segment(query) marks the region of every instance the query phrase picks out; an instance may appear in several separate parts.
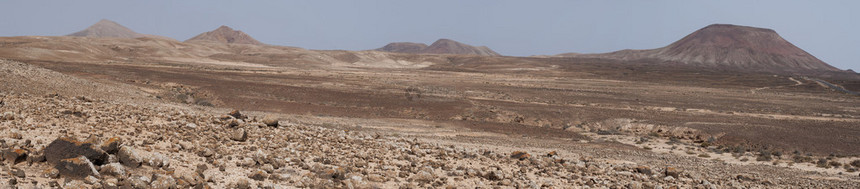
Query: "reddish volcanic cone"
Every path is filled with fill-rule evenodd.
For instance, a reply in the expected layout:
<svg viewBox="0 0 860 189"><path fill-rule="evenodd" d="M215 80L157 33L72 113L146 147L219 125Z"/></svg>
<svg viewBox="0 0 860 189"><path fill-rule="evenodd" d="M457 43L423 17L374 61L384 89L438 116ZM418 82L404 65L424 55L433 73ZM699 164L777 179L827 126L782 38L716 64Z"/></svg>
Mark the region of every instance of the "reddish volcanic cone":
<svg viewBox="0 0 860 189"><path fill-rule="evenodd" d="M579 55L573 54L563 54L559 56L595 57L628 60L632 61L646 59L652 59L675 62L691 65L706 67L737 69L776 73L807 73L825 71L841 71L817 58L787 41L774 31L770 29L723 24L713 24L698 30L675 42L663 48L644 50L624 50L611 53Z"/></svg>
<svg viewBox="0 0 860 189"><path fill-rule="evenodd" d="M201 41L217 42L224 43L247 44L260 45L264 44L256 40L249 35L243 32L238 30L234 30L227 26L222 26L214 30L203 33L196 36L190 39L186 40L186 42Z"/></svg>

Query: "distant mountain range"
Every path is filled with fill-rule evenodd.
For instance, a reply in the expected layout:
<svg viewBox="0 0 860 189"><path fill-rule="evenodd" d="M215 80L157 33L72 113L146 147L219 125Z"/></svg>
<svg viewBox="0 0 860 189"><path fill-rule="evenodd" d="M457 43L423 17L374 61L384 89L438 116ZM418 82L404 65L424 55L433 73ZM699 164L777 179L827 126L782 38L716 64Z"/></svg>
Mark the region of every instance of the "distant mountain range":
<svg viewBox="0 0 860 189"><path fill-rule="evenodd" d="M391 43L381 48L376 49L374 50L381 51L403 53L428 54L464 54L488 56L501 56L497 53L486 46L473 46L448 39L440 39L429 46L422 43L400 42Z"/></svg>
<svg viewBox="0 0 860 189"><path fill-rule="evenodd" d="M714 24L700 29L669 45L661 48L644 50L623 50L609 53L597 54L588 54L568 53L556 55L558 57L579 57L613 59L633 62L640 61L654 61L671 62L708 68L729 68L778 73L804 73L822 71L842 71L822 61L787 41L774 31L770 29L724 24ZM473 46L448 39L440 39L428 46L422 43L396 42L374 50L387 52L421 54L457 54L491 56L502 56L486 46ZM67 36L94 37L139 38L145 37L167 39L174 40L167 37L138 33L115 22L108 20L102 20L81 31L70 34ZM225 26L221 26L212 31L204 32L184 42L207 42L260 45L265 45L244 32Z"/></svg>

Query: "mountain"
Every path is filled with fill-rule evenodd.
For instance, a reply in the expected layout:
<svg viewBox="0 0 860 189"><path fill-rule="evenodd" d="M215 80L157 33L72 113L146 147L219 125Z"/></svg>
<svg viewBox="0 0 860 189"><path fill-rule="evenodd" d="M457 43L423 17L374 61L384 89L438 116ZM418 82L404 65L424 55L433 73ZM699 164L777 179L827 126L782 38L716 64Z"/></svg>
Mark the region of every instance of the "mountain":
<svg viewBox="0 0 860 189"><path fill-rule="evenodd" d="M385 46L381 48L376 49L374 50L381 51L389 52L406 53L418 53L423 49L428 47L427 45L423 43L401 42L393 42L395 43L390 43Z"/></svg>
<svg viewBox="0 0 860 189"><path fill-rule="evenodd" d="M224 43L247 44L260 45L264 45L264 44L256 40L249 35L243 32L238 30L234 30L227 26L222 26L212 31L206 32L189 39L185 42L200 41L207 41Z"/></svg>
<svg viewBox="0 0 860 189"><path fill-rule="evenodd" d="M157 38L168 38L160 36L149 35L137 33L132 30L117 23L106 19L99 20L100 21L81 31L66 35L69 36L92 37L107 37L130 38L150 37Z"/></svg>
<svg viewBox="0 0 860 189"><path fill-rule="evenodd" d="M429 46L419 51L419 53L426 54L468 54L488 56L501 56L489 48L485 46L478 46L478 47L465 44L453 40L447 39L440 39L435 42Z"/></svg>
<svg viewBox="0 0 860 189"><path fill-rule="evenodd" d="M652 59L675 62L691 65L707 67L733 68L778 73L798 73L816 71L841 71L817 58L787 41L774 31L770 29L724 24L714 24L700 29L665 47L647 50L625 50L603 54L587 54L583 55L571 54L564 54L559 56L595 57L628 60Z"/></svg>
<svg viewBox="0 0 860 189"><path fill-rule="evenodd" d="M427 54L463 54L489 56L502 56L485 46L478 46L478 47L465 44L449 39L440 39L429 46L422 43L400 42L391 43L381 48L376 49L374 50L380 51L404 53Z"/></svg>

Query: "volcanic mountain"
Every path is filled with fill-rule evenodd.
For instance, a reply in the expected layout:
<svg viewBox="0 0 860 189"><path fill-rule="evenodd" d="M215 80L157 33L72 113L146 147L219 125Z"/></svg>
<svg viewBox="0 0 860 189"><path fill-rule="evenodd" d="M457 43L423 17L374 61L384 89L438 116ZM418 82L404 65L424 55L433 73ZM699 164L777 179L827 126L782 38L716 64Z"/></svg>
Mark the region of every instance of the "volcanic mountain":
<svg viewBox="0 0 860 189"><path fill-rule="evenodd" d="M427 48L428 46L427 45L423 43L401 42L393 42L395 43L390 43L385 46L381 48L376 49L374 50L381 51L389 52L406 53L418 53L423 49Z"/></svg>
<svg viewBox="0 0 860 189"><path fill-rule="evenodd" d="M66 35L69 36L92 37L106 37L129 38L136 38L147 37L163 39L174 40L170 38L162 36L143 34L137 33L132 30L117 23L106 19L99 20L100 21L81 31Z"/></svg>
<svg viewBox="0 0 860 189"><path fill-rule="evenodd" d="M392 52L426 54L464 54L488 56L501 56L486 46L472 46L448 39L440 39L429 46L422 43L417 43L401 42L391 43L381 48L374 50L381 51Z"/></svg>
<svg viewBox="0 0 860 189"><path fill-rule="evenodd" d="M713 24L698 30L675 42L665 47L647 50L625 50L603 54L588 54L584 55L568 54L563 54L559 56L595 57L628 60L636 60L653 59L705 67L736 68L748 70L777 73L805 73L819 71L841 71L797 47L784 39L773 30L769 29L725 24Z"/></svg>
<svg viewBox="0 0 860 189"><path fill-rule="evenodd" d="M264 45L264 44L256 40L249 35L239 30L234 30L227 26L222 26L212 31L206 32L189 39L185 42L200 41L207 41L224 43L247 44L260 45Z"/></svg>

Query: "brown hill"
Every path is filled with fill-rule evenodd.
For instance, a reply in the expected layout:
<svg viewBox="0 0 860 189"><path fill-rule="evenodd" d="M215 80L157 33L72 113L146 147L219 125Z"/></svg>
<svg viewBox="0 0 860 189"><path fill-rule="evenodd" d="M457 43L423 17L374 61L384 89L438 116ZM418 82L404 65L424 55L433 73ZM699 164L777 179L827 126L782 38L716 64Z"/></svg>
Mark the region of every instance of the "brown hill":
<svg viewBox="0 0 860 189"><path fill-rule="evenodd" d="M221 26L213 31L206 32L189 39L185 42L198 41L207 41L224 43L247 44L260 45L264 44L256 40L249 35L239 30L234 30L227 26Z"/></svg>
<svg viewBox="0 0 860 189"><path fill-rule="evenodd" d="M419 51L419 53L426 54L467 54L489 56L501 56L489 48L485 46L473 46L461 43L453 40L447 39L440 39L435 42L429 46Z"/></svg>
<svg viewBox="0 0 860 189"><path fill-rule="evenodd" d="M769 29L725 24L713 24L698 30L675 42L663 48L644 50L625 50L604 54L574 55L566 54L560 56L596 57L629 60L654 59L658 60L683 63L683 64L708 67L732 68L777 73L805 73L823 71L840 71L790 43L784 39L773 30Z"/></svg>
<svg viewBox="0 0 860 189"><path fill-rule="evenodd" d="M385 46L374 50L379 51L392 52L403 53L417 53L423 49L428 47L427 45L423 43L401 42L393 42L395 43L390 43Z"/></svg>
<svg viewBox="0 0 860 189"><path fill-rule="evenodd" d="M129 38L139 38L144 37L164 39L171 40L175 40L168 37L153 35L136 33L136 32L113 21L105 19L100 20L100 21L81 31L66 35L68 36L91 37L106 37Z"/></svg>

